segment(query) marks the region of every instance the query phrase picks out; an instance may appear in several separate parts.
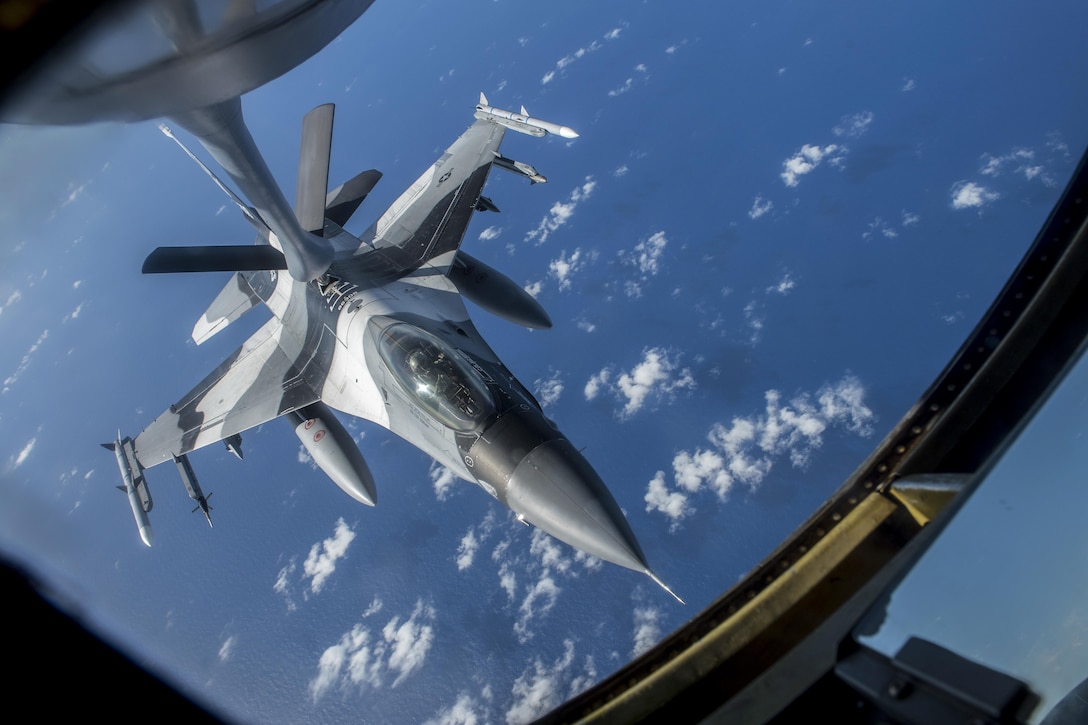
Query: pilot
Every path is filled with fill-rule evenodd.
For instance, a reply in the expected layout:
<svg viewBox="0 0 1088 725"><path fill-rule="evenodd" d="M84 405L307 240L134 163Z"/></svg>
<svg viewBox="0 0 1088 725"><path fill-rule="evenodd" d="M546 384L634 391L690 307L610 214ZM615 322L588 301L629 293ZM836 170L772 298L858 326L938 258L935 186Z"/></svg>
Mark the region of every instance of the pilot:
<svg viewBox="0 0 1088 725"><path fill-rule="evenodd" d="M407 360L408 367L416 377L429 383L434 381L435 375L433 367L426 352L423 348L418 348L408 355Z"/></svg>

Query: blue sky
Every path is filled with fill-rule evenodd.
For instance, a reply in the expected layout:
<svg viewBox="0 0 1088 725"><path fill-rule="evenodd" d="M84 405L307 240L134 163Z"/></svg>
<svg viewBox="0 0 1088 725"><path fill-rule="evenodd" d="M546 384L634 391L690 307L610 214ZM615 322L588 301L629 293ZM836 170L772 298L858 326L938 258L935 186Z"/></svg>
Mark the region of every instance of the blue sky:
<svg viewBox="0 0 1088 725"><path fill-rule="evenodd" d="M985 309L1042 223L1088 141L1081 4L940 3L550 3L544 8L511 2L378 3L313 60L243 99L249 127L288 197L293 198L301 117L319 102L337 103L332 182L373 166L386 174L352 224L366 226L470 123L477 96L575 128L577 140L508 135L502 151L549 176L543 187L496 171L486 191L503 213L476 215L464 247L535 293L556 324L552 331L526 331L472 309L483 335L601 474L626 512L652 566L689 604L682 608L642 576L590 560L524 526L473 485L448 479L426 456L370 424L345 418L379 484L380 506L361 508L304 461L288 427L274 421L246 434L244 463L214 446L193 455L193 464L212 499L216 527L209 531L168 466L150 470L156 546L140 545L111 459L97 443L140 430L263 323L258 311L199 348L188 337L193 323L225 282L219 275L141 277L141 260L156 245L248 242L252 230L208 180L152 123L72 129L0 129L0 188L0 430L4 545L29 556L88 605L91 619L183 684L243 719L266 721L523 722L601 678L690 618L751 568L840 484L931 382Z"/></svg>

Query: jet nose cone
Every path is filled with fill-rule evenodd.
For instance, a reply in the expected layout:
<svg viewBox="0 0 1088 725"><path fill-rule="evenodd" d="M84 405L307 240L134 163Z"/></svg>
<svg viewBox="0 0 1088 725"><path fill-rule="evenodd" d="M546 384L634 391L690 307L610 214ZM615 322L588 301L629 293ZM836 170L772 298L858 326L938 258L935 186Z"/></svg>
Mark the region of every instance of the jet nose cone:
<svg viewBox="0 0 1088 725"><path fill-rule="evenodd" d="M568 127L562 126L559 132L559 135L564 138L571 139L578 138L579 134L572 129Z"/></svg>
<svg viewBox="0 0 1088 725"><path fill-rule="evenodd" d="M648 571L645 558L624 515L601 479L585 459L568 440L562 438L549 441L537 447L522 460L511 477L507 489L507 504L529 522L574 547L615 564L640 572Z"/></svg>

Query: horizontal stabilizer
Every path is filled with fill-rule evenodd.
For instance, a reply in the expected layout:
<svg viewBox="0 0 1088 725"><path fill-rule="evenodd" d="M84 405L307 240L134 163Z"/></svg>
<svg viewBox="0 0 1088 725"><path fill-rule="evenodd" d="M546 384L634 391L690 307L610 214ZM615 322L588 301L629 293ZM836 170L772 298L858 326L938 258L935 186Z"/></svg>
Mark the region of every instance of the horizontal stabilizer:
<svg viewBox="0 0 1088 725"><path fill-rule="evenodd" d="M283 270L288 268L283 254L271 246L263 245L220 245L214 246L180 247L158 247L145 259L142 269L143 274L154 274L192 272Z"/></svg>
<svg viewBox="0 0 1088 725"><path fill-rule="evenodd" d="M291 348L290 353L279 344L287 336L279 319L272 317L239 348L176 403L168 408L136 438L135 446L140 464L146 469L207 445L231 438L237 434L320 399L313 388L321 389L328 370L319 362L332 354L330 347L336 343L334 333L321 334L310 356L300 360L294 341L285 340Z"/></svg>
<svg viewBox="0 0 1088 725"><path fill-rule="evenodd" d="M361 173L330 192L327 196L326 201L325 217L343 227L358 208L383 175L379 170L371 169Z"/></svg>
<svg viewBox="0 0 1088 725"><path fill-rule="evenodd" d="M243 275L236 273L235 274L195 324L192 333L192 338L197 345L201 344L260 303L261 299L254 291Z"/></svg>

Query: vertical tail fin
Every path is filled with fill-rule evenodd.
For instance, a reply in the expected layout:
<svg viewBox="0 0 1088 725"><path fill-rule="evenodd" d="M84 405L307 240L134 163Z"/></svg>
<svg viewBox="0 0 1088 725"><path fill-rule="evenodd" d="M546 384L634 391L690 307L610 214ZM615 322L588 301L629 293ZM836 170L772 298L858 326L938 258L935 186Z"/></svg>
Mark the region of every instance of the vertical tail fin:
<svg viewBox="0 0 1088 725"><path fill-rule="evenodd" d="M334 104L324 104L313 109L304 117L296 196L295 213L302 229L319 236L323 235L330 160Z"/></svg>

